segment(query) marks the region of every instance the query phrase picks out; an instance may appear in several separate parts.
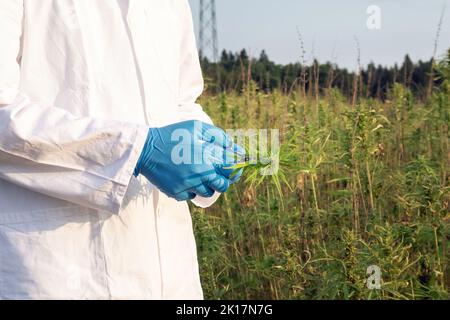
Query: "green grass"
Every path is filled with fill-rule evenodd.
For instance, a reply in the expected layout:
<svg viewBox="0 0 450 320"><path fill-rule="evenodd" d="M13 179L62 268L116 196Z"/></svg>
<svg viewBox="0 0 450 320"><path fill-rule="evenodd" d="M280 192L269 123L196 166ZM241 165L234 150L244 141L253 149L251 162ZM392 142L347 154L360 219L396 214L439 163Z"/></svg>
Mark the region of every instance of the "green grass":
<svg viewBox="0 0 450 320"><path fill-rule="evenodd" d="M193 216L199 251L201 274L206 298L213 299L448 299L450 282L448 242L450 238L449 191L449 130L450 82L447 64L441 68L442 82L428 101L419 101L403 86L395 85L387 102L360 99L356 106L352 106L335 90L325 92L319 100L312 96L304 96L301 90L288 95L277 92L266 94L258 91L254 84L249 84L245 92L203 97L201 102L211 115L216 115L216 124L225 128L277 128L281 130L280 170L276 176L260 176L258 166L240 165L246 168L244 179L209 210L193 209ZM378 265L382 271L382 290L369 290L365 283L367 266Z"/></svg>

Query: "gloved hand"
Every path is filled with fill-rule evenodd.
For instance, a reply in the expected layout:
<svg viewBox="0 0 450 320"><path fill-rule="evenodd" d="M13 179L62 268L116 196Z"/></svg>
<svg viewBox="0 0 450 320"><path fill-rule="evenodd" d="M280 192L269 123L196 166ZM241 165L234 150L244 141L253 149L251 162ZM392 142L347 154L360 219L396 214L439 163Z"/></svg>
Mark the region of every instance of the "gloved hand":
<svg viewBox="0 0 450 320"><path fill-rule="evenodd" d="M226 192L232 184L240 178L241 172L231 178L232 170L223 169L236 163L235 157L230 155L237 154L241 156L245 153L243 149L233 143L223 130L199 121L187 121L160 128L151 128L143 151L135 170L135 177L141 174L168 196L180 201L193 200L196 196L207 197L212 197L215 191L222 193Z"/></svg>

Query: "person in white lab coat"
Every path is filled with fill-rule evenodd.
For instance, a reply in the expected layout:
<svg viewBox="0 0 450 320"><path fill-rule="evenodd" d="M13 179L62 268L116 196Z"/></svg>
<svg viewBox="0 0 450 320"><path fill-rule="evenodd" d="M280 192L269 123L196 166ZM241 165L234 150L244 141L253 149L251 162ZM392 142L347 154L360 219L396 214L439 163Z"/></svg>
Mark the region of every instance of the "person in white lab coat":
<svg viewBox="0 0 450 320"><path fill-rule="evenodd" d="M187 0L110 0L106 1L50 0L0 0L0 299L202 299L195 242L187 203L168 196L142 175L133 176L149 136L149 128L159 128L188 120L212 122L195 101L204 89L193 29L192 16Z"/></svg>

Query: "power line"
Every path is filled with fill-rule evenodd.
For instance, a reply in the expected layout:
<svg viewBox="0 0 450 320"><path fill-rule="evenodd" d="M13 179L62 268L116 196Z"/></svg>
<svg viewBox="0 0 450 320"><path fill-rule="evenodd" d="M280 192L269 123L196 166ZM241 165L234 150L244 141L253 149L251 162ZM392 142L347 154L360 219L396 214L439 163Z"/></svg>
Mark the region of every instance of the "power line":
<svg viewBox="0 0 450 320"><path fill-rule="evenodd" d="M201 57L206 57L211 58L213 62L218 62L218 41L217 24L216 7L215 0L200 0L200 9L199 40L199 48Z"/></svg>

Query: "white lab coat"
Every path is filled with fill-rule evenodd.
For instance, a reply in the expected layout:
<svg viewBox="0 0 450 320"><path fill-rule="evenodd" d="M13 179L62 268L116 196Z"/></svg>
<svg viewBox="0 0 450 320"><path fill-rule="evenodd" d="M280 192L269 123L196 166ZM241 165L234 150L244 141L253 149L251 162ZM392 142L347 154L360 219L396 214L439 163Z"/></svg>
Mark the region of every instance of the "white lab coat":
<svg viewBox="0 0 450 320"><path fill-rule="evenodd" d="M146 138L149 126L160 126L188 119L211 120L195 102L204 88L196 48L190 9L187 0L129 0L129 8L114 0L0 0L0 299L202 299L202 294L191 218L187 205L168 198L142 178L135 179L132 174Z"/></svg>

